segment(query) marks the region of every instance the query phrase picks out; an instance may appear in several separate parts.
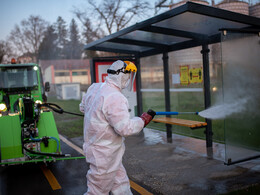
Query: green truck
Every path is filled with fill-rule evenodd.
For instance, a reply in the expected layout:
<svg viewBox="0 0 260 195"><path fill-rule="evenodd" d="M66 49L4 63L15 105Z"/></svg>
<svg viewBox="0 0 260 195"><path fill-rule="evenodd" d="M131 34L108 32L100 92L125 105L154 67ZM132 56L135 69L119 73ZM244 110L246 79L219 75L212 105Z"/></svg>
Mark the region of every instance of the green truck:
<svg viewBox="0 0 260 195"><path fill-rule="evenodd" d="M61 153L60 142L59 136L52 111L48 107L42 106L47 103L47 98L44 92L49 91L50 87L49 83L47 81L44 85L40 67L36 64L31 63L29 64L0 64L0 165L11 164L18 164L30 162L54 161L68 155L66 155Z"/></svg>

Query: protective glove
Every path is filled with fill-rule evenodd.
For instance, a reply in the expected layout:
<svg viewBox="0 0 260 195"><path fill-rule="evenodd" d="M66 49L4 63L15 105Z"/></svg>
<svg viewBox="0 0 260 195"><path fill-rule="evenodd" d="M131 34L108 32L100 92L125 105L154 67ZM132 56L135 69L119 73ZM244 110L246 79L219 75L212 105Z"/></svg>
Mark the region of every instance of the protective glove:
<svg viewBox="0 0 260 195"><path fill-rule="evenodd" d="M140 117L144 122L144 124L145 122L144 127L147 126L154 117L156 114L156 112L151 109L147 110L149 111L143 113Z"/></svg>

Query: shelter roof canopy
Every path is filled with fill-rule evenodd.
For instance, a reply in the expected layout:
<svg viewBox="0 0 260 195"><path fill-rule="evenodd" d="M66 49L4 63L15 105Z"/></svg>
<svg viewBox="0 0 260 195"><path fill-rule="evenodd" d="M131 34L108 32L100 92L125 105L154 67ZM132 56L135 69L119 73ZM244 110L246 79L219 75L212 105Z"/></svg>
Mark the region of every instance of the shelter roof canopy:
<svg viewBox="0 0 260 195"><path fill-rule="evenodd" d="M144 21L119 31L115 33L93 42L85 46L85 50L95 50L128 54L137 54L142 57L159 54L165 51L172 51L184 49L206 44L220 42L221 37L221 33L220 29L258 29L260 32L260 19L255 17L249 16L212 7L191 2L187 2L187 3L179 7L173 9Z"/></svg>

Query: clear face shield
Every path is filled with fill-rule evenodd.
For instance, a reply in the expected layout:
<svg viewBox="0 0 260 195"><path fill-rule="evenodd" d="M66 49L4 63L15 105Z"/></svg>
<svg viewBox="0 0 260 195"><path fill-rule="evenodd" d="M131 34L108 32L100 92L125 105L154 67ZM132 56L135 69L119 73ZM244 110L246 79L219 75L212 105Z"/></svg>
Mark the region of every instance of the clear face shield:
<svg viewBox="0 0 260 195"><path fill-rule="evenodd" d="M130 79L129 77L128 85L126 86L126 90L127 89L131 92L133 89L133 87L136 75L137 69L136 67L132 62L128 61L124 61L125 65L125 72L126 74L130 74Z"/></svg>

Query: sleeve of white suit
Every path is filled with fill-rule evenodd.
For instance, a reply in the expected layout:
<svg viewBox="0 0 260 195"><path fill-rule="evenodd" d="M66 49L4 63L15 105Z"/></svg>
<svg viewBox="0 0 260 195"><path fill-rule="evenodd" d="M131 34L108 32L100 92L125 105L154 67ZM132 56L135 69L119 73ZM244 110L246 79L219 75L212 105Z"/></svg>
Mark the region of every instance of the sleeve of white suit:
<svg viewBox="0 0 260 195"><path fill-rule="evenodd" d="M124 137L139 133L143 128L144 124L143 120L139 117L135 117L131 119L130 120L130 115L128 111L128 106L127 99L125 98L120 94L114 94L107 98L105 102L104 103L104 108L103 113L104 111L105 116L109 123L114 129L118 134Z"/></svg>
<svg viewBox="0 0 260 195"><path fill-rule="evenodd" d="M82 100L80 104L79 105L79 109L83 114L84 112L85 102L86 94L87 93L85 93L82 98Z"/></svg>

